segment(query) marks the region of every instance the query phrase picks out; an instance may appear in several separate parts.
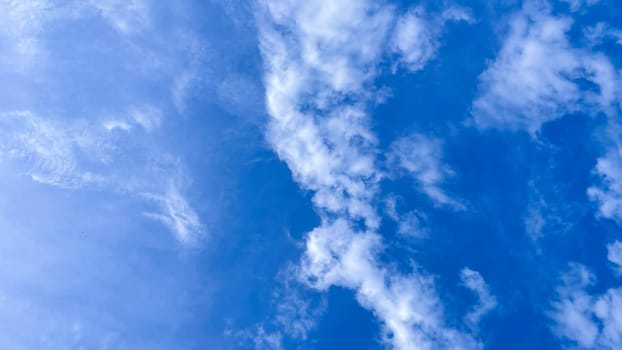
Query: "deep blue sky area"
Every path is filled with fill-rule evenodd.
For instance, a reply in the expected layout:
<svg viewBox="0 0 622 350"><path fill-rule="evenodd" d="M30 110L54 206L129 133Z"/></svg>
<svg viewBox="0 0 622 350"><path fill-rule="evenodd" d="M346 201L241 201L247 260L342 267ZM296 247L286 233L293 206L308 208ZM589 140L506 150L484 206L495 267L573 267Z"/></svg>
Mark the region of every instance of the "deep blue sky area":
<svg viewBox="0 0 622 350"><path fill-rule="evenodd" d="M290 350L323 349L467 350L482 349L622 349L622 3L615 0L400 1L388 0L260 0L156 1L0 0L0 349Z"/></svg>

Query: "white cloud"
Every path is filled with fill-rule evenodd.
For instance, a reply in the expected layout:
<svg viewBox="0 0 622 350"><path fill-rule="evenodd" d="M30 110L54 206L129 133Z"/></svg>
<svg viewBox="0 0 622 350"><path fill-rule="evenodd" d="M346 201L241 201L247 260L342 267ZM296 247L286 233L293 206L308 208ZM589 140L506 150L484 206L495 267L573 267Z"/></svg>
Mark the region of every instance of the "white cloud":
<svg viewBox="0 0 622 350"><path fill-rule="evenodd" d="M92 156L94 161L102 161L99 157L106 147L110 147L104 142L85 142L90 138L95 136L86 135L79 130L72 130L68 128L63 128L48 120L42 118L29 111L17 111L0 114L0 118L2 141L0 141L0 157L16 160L20 160L24 164L22 172L38 182L65 188L78 188L88 184L102 183L103 179L89 171L81 168L77 153L80 148L88 147L84 153Z"/></svg>
<svg viewBox="0 0 622 350"><path fill-rule="evenodd" d="M245 343L250 342L255 350L283 350L283 336L279 331L272 332L268 331L261 325L256 327L252 330L247 330L240 332L235 333L235 335L238 339L242 340L242 345L249 345Z"/></svg>
<svg viewBox="0 0 622 350"><path fill-rule="evenodd" d="M391 152L388 157L389 164L394 165L407 171L416 181L421 190L433 200L435 204L449 206L459 210L465 207L456 200L450 197L442 190L441 185L445 182L447 178L453 176L453 171L446 165L442 163L443 155L442 140L433 138L420 134L413 134L393 142L391 148Z"/></svg>
<svg viewBox="0 0 622 350"><path fill-rule="evenodd" d="M270 24L261 27L261 48L265 58L267 70L266 81L267 107L272 119L269 124L268 136L279 156L287 162L295 177L305 188L316 191L314 201L318 206L336 212L344 212L353 218L365 219L369 225L377 225L378 218L369 204L373 191L363 180L373 185L378 177L374 164L375 160L373 148L376 138L366 129L367 117L360 102L349 105L338 103L343 94L362 94L372 65L379 57L381 43L389 27L390 13L387 9L364 2L350 1L324 3L320 1L311 1L294 5L284 1L274 1L265 3L276 25L288 25L293 32L293 37L282 35ZM302 105L307 103L322 111L323 117L301 109Z"/></svg>
<svg viewBox="0 0 622 350"><path fill-rule="evenodd" d="M176 236L181 243L188 244L196 243L199 238L203 235L204 229L202 224L198 215L175 185L171 184L166 192L162 195L156 195L148 194L147 197L157 202L160 206L160 211L153 213L145 213L146 216L164 223Z"/></svg>
<svg viewBox="0 0 622 350"><path fill-rule="evenodd" d="M439 44L435 37L436 28L430 26L426 19L422 18L423 10L418 8L402 16L398 21L396 25L395 33L392 39L393 50L400 55L400 62L408 67L409 70L416 71L422 68L429 60L435 56L438 49Z"/></svg>
<svg viewBox="0 0 622 350"><path fill-rule="evenodd" d="M71 0L62 1L38 0L15 1L11 0L0 0L0 45L4 54L0 57L0 70L12 77L19 73L18 84L27 81L34 83L34 91L43 84L48 90L50 84L59 84L56 72L65 70L80 73L86 70L104 70L110 68L109 63L117 73L119 66L137 75L136 79L153 78L160 84L164 81L169 85L171 101L182 114L188 93L196 84L203 72L206 44L203 37L195 34L188 26L179 24L180 17L186 15L181 11L185 5L170 4L159 10L164 10L168 16L166 26L154 26L154 8L152 0L89 0L85 1ZM63 40L68 32L79 33L84 23L90 23L100 19L104 26L96 25L91 28L101 40L88 43L88 36L76 35L75 47L79 47L81 57L88 65L71 65L75 57L67 56L67 51L75 55L75 51L63 49ZM118 80L119 90L126 90L123 84L127 82L126 77ZM81 85L99 84L101 79L83 81ZM109 42L109 32L115 32L121 35ZM53 91L54 96L62 95L64 91ZM150 34L150 41L141 34Z"/></svg>
<svg viewBox="0 0 622 350"><path fill-rule="evenodd" d="M130 34L144 30L151 24L149 4L146 0L89 0L89 4L98 10L103 18L107 21L118 31L123 34Z"/></svg>
<svg viewBox="0 0 622 350"><path fill-rule="evenodd" d="M573 21L568 17L551 15L549 6L538 2L530 2L525 5L524 9L510 19L509 31L495 60L490 63L486 71L479 78L480 83L478 96L473 104L473 115L476 125L481 128L494 127L516 130L523 129L533 133L537 132L543 124L569 113L580 110L589 111L594 108L610 113L619 93L617 85L618 75L610 62L603 55L572 47L567 36ZM598 91L583 89L578 83L578 79L584 79L598 86Z"/></svg>
<svg viewBox="0 0 622 350"><path fill-rule="evenodd" d="M622 181L620 149L617 142L619 125L617 119L622 93L620 74L609 59L603 54L586 48L574 47L568 37L574 23L570 17L551 14L551 7L546 2L530 1L516 14L510 18L508 31L497 56L479 78L478 95L473 104L472 114L476 125L481 128L498 128L514 130L525 130L534 135L540 130L542 125L570 113L581 112L592 115L603 112L609 119L608 134L615 134L606 155L600 158L595 171L602 177L602 182L587 189L591 199L598 202L601 216L619 221L622 216ZM548 209L546 204L535 204L528 209L525 224L528 231L535 237L539 236L550 218L556 220L555 215L543 216ZM586 38L594 46L608 29L603 23L584 31ZM585 5L591 5L593 1L568 1L574 11Z"/></svg>
<svg viewBox="0 0 622 350"><path fill-rule="evenodd" d="M601 44L604 40L608 39L612 39L616 41L616 43L622 45L622 30L611 27L608 23L603 22L599 22L594 25L588 27L584 29L583 33L587 40L593 45L597 45Z"/></svg>
<svg viewBox="0 0 622 350"><path fill-rule="evenodd" d="M609 261L614 264L617 271L622 274L622 242L620 241L615 241L615 242L608 245L607 246L608 254L607 256Z"/></svg>
<svg viewBox="0 0 622 350"><path fill-rule="evenodd" d="M131 131L137 126L147 132L151 132L160 128L163 119L162 112L157 108L147 104L139 106L133 106L128 108L124 116L106 119L102 122L102 126L108 131L119 130L127 132Z"/></svg>
<svg viewBox="0 0 622 350"><path fill-rule="evenodd" d="M327 299L323 297L316 301L311 300L303 291L306 286L299 284L295 270L293 276L287 276L283 288L274 295L277 303L274 323L287 335L295 339L306 340L308 336L308 332L315 327L319 319L325 311L327 306Z"/></svg>
<svg viewBox="0 0 622 350"><path fill-rule="evenodd" d="M233 115L248 118L262 114L263 110L257 107L263 107L263 100L264 96L260 84L246 75L242 74L228 74L218 85L216 93L221 107Z"/></svg>
<svg viewBox="0 0 622 350"><path fill-rule="evenodd" d="M31 68L38 57L44 54L45 48L41 43L39 37L43 29L44 25L62 15L55 3L45 0L16 1L8 0L0 0L0 20L3 24L0 27L0 42L3 48L3 54L0 60L3 64L19 71L27 70Z"/></svg>
<svg viewBox="0 0 622 350"><path fill-rule="evenodd" d="M422 238L428 235L428 228L425 226L426 214L416 210L412 210L402 213L398 212L397 205L397 197L390 195L384 202L385 214L391 219L397 223L397 233L409 237Z"/></svg>
<svg viewBox="0 0 622 350"><path fill-rule="evenodd" d="M90 13L89 9L96 9L109 24L122 34L130 34L147 28L150 23L149 5L145 0L110 0L81 2L72 0L62 2L46 0L25 0L21 1L7 0L0 0L0 19L3 24L0 28L0 43L3 47L3 55L0 62L20 71L26 71L41 65L48 49L46 41L42 37L51 23L63 20L88 17Z"/></svg>
<svg viewBox="0 0 622 350"><path fill-rule="evenodd" d="M149 0L56 1L42 0L0 0L0 45L4 54L0 58L0 73L8 76L5 86L16 86L14 105L34 111L63 111L61 115L39 115L31 111L1 113L0 118L0 160L37 182L67 189L95 188L139 197L146 194L166 199L168 183L180 184L180 171L170 164L155 164L169 155L156 144L145 139L157 135L140 135L140 129L152 134L165 123L160 105L166 107L166 101L150 101L150 97L170 92L172 104L183 105L184 91L175 92L174 80L181 75L188 74L185 90L190 88L201 67L205 49L203 39L195 35L187 21L179 23L181 18L188 19L183 7L178 4L166 5L167 26L154 26L153 2ZM183 226L193 233L192 216L173 216L166 224L180 237L185 237ZM88 28L99 40L89 41L94 35L82 35L83 25L96 23ZM110 79L110 72L114 72L120 78ZM75 75L76 79L64 79L68 75ZM106 89L105 98L97 94ZM36 105L40 99L46 105ZM141 34L148 33L150 40ZM68 38L67 33L77 34Z"/></svg>
<svg viewBox="0 0 622 350"><path fill-rule="evenodd" d="M75 190L87 187L106 188L115 192L129 193L138 196L144 196L159 203L162 209L160 213L151 215L167 225L183 243L193 242L203 230L199 218L174 185L178 180L178 164L167 162L160 164L165 170L149 169L147 174L137 174L127 162L126 156L119 153L117 136L131 137L131 124L121 121L107 120L100 123L90 123L83 120L62 123L50 118L43 118L30 111L0 112L0 160L11 161L17 171L42 184ZM141 112L130 113L135 122L148 129L155 127L152 115ZM126 131L126 135L114 135L109 132L115 129ZM160 194L165 183L172 183L164 194ZM163 159L167 156L161 154L153 158ZM148 168L154 164L143 164L141 168ZM150 113L156 113L147 108ZM136 113L142 113L137 118Z"/></svg>
<svg viewBox="0 0 622 350"><path fill-rule="evenodd" d="M117 120L111 119L109 120L104 120L106 121L102 122L102 126L108 131L111 131L116 129L119 130L125 131L129 131L132 129L132 125L122 120Z"/></svg>
<svg viewBox="0 0 622 350"><path fill-rule="evenodd" d="M581 9L582 8L591 6L599 2L601 0L559 0L566 3L570 6L570 10L572 11L576 11Z"/></svg>
<svg viewBox="0 0 622 350"><path fill-rule="evenodd" d="M535 242L547 234L568 232L574 226L576 218L578 217L577 212L582 205L569 201L560 200L558 186L549 186L545 188L543 185L544 180L549 180L545 174L544 178L537 177L531 180L529 186L530 193L528 203L522 216L524 228L529 237Z"/></svg>
<svg viewBox="0 0 622 350"><path fill-rule="evenodd" d="M160 127L162 120L162 115L160 111L156 108L148 105L144 105L140 107L133 107L129 109L129 114L133 121L139 125L145 130L149 132L154 130Z"/></svg>
<svg viewBox="0 0 622 350"><path fill-rule="evenodd" d="M310 294L307 286L300 283L296 266L290 265L279 277L282 286L273 293L273 304L275 308L275 314L270 318L240 331L227 330L226 335L235 337L247 346L250 342L255 349L281 349L284 336L303 342L307 341L308 334L315 326L327 307L327 298L323 296L314 299Z"/></svg>
<svg viewBox="0 0 622 350"><path fill-rule="evenodd" d="M489 287L479 272L470 269L466 267L461 271L460 277L464 286L472 291L478 297L478 304L473 307L472 309L465 317L467 324L474 329L477 329L481 319L491 311L497 307L497 300L490 292Z"/></svg>
<svg viewBox="0 0 622 350"><path fill-rule="evenodd" d="M588 189L588 194L591 199L599 203L599 212L603 217L616 220L618 222L622 222L622 147L612 147L604 157L598 159L595 171L600 175L601 179L599 184Z"/></svg>
<svg viewBox="0 0 622 350"><path fill-rule="evenodd" d="M373 100L371 84L377 69L376 65L390 48L385 44L397 19L394 8L379 2L354 0L336 1L315 1L266 0L261 2L263 14L259 16L260 47L265 66L266 107L271 118L268 127L268 139L279 156L289 167L296 181L304 188L314 192L313 200L323 223L307 235L305 252L300 266L299 277L310 286L323 291L335 285L354 290L361 305L371 311L382 323L385 342L397 349L478 348L480 344L467 335L446 326L440 301L435 292L432 280L416 269L410 274L404 276L383 265L377 255L383 246L381 237L376 231L380 223L375 204L378 184L383 175L377 164L377 141L370 129L366 105Z"/></svg>
<svg viewBox="0 0 622 350"><path fill-rule="evenodd" d="M398 64L405 66L410 71L417 71L423 68L429 61L435 57L440 46L440 38L445 22L451 20L472 22L472 18L470 12L463 8L455 7L449 8L443 12L440 16L433 17L426 13L420 6L409 11L398 19L391 40L392 49L399 57Z"/></svg>
<svg viewBox="0 0 622 350"><path fill-rule="evenodd" d="M585 348L593 348L599 332L597 325L591 314L593 306L593 298L585 292L584 288L594 283L594 276L584 266L578 265L573 265L571 271L564 276L564 283L558 289L558 298L552 303L553 311L550 315L555 322L554 326L554 330L558 336L574 341L579 345Z"/></svg>
<svg viewBox="0 0 622 350"><path fill-rule="evenodd" d="M563 282L557 289L557 297L552 303L552 311L549 315L554 322L553 330L561 338L571 342L583 349L617 349L622 348L622 288L613 288L600 295L592 295L586 290L595 283L595 277L585 266L573 264L570 271L563 276Z"/></svg>
<svg viewBox="0 0 622 350"><path fill-rule="evenodd" d="M436 293L432 279L416 269L410 275L402 275L381 264L376 256L382 248L381 237L373 232L355 232L345 220L338 220L334 222L327 222L310 233L307 240L307 247L302 266L303 279L316 288L322 291L334 285L341 286L355 290L358 302L364 307L370 309L384 324L383 339L397 349L430 349L441 348L470 349L479 348L480 344L467 335L445 326L443 319L443 306Z"/></svg>
<svg viewBox="0 0 622 350"><path fill-rule="evenodd" d="M602 328L597 342L602 345L603 348L610 349L618 349L622 348L622 288L618 288L616 289L610 289L604 294L598 297L594 306L594 313L602 325Z"/></svg>
<svg viewBox="0 0 622 350"><path fill-rule="evenodd" d="M532 240L536 240L542 237L544 233L543 231L545 227L546 223L544 211L546 207L546 203L542 201L539 201L534 203L530 203L523 218L523 222L525 230Z"/></svg>
<svg viewBox="0 0 622 350"><path fill-rule="evenodd" d="M422 220L423 215L416 211L410 211L406 213L399 219L397 233L403 235L417 237L422 237L426 235L427 231L425 227L423 227Z"/></svg>

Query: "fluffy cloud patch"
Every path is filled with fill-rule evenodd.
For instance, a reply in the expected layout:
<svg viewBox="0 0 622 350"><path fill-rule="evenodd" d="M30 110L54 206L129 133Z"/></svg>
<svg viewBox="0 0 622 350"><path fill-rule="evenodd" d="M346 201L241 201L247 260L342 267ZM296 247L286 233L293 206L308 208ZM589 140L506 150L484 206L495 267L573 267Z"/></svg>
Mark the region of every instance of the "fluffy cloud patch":
<svg viewBox="0 0 622 350"><path fill-rule="evenodd" d="M599 212L601 216L615 220L622 223L622 148L617 148L613 147L604 157L598 159L595 171L601 176L600 183L588 189L588 194L592 200L597 201L599 205Z"/></svg>
<svg viewBox="0 0 622 350"><path fill-rule="evenodd" d="M398 18L391 40L391 48L398 56L398 65L404 66L409 70L413 72L420 70L432 59L435 57L440 46L440 37L444 26L447 21L460 21L473 22L470 12L466 9L458 7L452 7L445 10L441 15L432 16L426 13L423 8L414 8Z"/></svg>
<svg viewBox="0 0 622 350"><path fill-rule="evenodd" d="M379 182L384 176L377 163L377 141L369 126L368 103L374 97L369 94L378 63L391 48L384 43L391 37L394 24L398 23L397 43L392 44L413 69L431 58L431 42L438 39L429 22L416 22L414 17L398 18L393 7L382 2L362 1L307 1L268 0L260 2L264 13L259 20L260 47L265 63L266 103L269 114L268 137L277 154L288 166L300 186L314 192L313 200L323 223L306 236L306 248L299 270L299 278L309 286L322 291L336 285L354 290L360 304L374 313L382 323L385 342L396 349L477 348L481 345L470 336L445 325L441 303L435 292L433 280L415 268L410 274L403 275L382 264L378 256L383 247L382 238L376 231L379 225L376 203ZM424 182L423 188L440 200L449 201L437 187L442 175L433 165L418 166L418 160L404 155L404 159ZM423 55L415 54L415 46L427 46Z"/></svg>
<svg viewBox="0 0 622 350"><path fill-rule="evenodd" d="M537 132L544 123L559 118L565 114L581 110L590 112L595 109L610 113L619 93L617 85L618 75L613 66L606 57L600 54L573 47L568 38L568 33L574 23L570 17L551 15L549 6L538 2L528 2L522 11L512 17L509 22L508 33L496 58L481 75L478 96L473 104L473 115L475 123L478 127L485 128L493 127L514 130L526 130L532 133ZM581 80L587 81L599 88L595 91L585 87Z"/></svg>
<svg viewBox="0 0 622 350"><path fill-rule="evenodd" d="M443 305L436 294L433 279L415 268L411 274L403 275L381 264L376 256L382 248L382 238L373 232L356 232L344 219L315 228L309 235L307 242L307 250L302 265L302 277L310 285L318 289L323 290L335 285L355 290L358 302L364 307L370 309L384 324L383 338L396 349L432 349L436 348L449 349L473 349L481 347L471 336L443 325Z"/></svg>
<svg viewBox="0 0 622 350"><path fill-rule="evenodd" d="M614 264L614 265L616 269L619 273L622 273L622 242L620 241L615 241L607 246L608 253L607 256L609 261Z"/></svg>
<svg viewBox="0 0 622 350"><path fill-rule="evenodd" d="M585 266L573 264L570 270L562 278L562 283L557 289L557 297L552 303L552 310L549 315L554 322L553 327L554 332L561 338L572 343L582 349L619 349L622 345L622 288L613 288L600 295L593 295L589 293L589 289L596 281L595 277Z"/></svg>

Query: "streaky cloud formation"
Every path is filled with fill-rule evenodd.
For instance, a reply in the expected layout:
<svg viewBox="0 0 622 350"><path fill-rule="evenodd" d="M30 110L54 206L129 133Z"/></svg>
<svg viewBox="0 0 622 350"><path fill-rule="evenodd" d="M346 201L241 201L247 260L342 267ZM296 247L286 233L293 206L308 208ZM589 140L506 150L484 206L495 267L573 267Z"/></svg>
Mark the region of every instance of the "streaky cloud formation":
<svg viewBox="0 0 622 350"><path fill-rule="evenodd" d="M0 160L7 162L34 181L47 185L73 190L88 187L99 189L107 189L120 193L129 193L137 197L147 198L161 206L162 212L150 213L150 217L155 218L167 225L182 243L188 243L199 238L202 234L203 230L199 217L182 196L177 188L180 181L176 169L164 175L164 181L158 177L162 174L127 173L124 156L119 149L120 138L137 137L131 134L116 134L117 129L126 133L131 131L131 125L124 122L103 121L101 126L83 121L71 122L65 121L63 126L49 118L43 118L30 111L13 111L0 114L0 134L3 138L0 142ZM129 118L147 130L151 130L156 122L153 118L159 123L160 112L151 106L138 110L131 110ZM160 185L164 186L169 181L168 190L163 194L158 194ZM162 164L170 162L165 155L159 157ZM146 177L141 179L136 175Z"/></svg>
<svg viewBox="0 0 622 350"><path fill-rule="evenodd" d="M82 148L83 153L96 162L106 162L106 148L111 148L112 144L94 141L95 135L89 135L92 130L77 128L71 131L36 115L30 111L4 112L0 117L0 121L3 125L2 130L2 156L25 161L27 165L23 172L37 182L67 188L78 188L87 184L102 182L102 178L86 170L80 169L77 152Z"/></svg>
<svg viewBox="0 0 622 350"><path fill-rule="evenodd" d="M187 244L196 243L204 233L204 229L199 217L192 207L188 203L174 184L170 184L168 189L163 196L152 195L147 196L159 204L161 208L161 212L157 213L145 213L146 216L162 222L173 232L181 243Z"/></svg>
<svg viewBox="0 0 622 350"><path fill-rule="evenodd" d="M158 133L165 121L162 102L134 99L131 103L123 102L117 108L103 107L89 109L90 118L84 117L85 111L37 105L22 110L3 110L0 118L2 139L0 145L3 159L36 182L71 190L86 188L129 194L133 197L146 199L162 208L161 212L153 213L174 232L181 242L190 242L202 234L200 219L178 190L187 174L180 174L180 163L173 160L175 156L149 146L148 136L140 133ZM146 0L89 2L36 0L32 1L0 1L1 15L6 24L0 27L0 38L7 48L0 69L10 76L18 74L20 81L27 81L35 87L34 92L53 90L54 98L61 101L72 93L64 91L67 87L56 88L55 70L65 67L72 72L76 71L68 54L54 47L56 38L49 35L48 31L70 28L73 23L83 20L100 21L104 24L103 32L111 29L123 53L142 57L141 70L131 72L133 76L164 76L172 85L180 71L177 62L181 60L175 53L182 46L189 57L180 58L192 62L184 68L184 74L194 74L199 49L185 50L189 46L201 46L194 42L194 36L182 30L176 30L174 35L184 38L172 46L160 47L158 43L144 42L139 39L140 34L153 29L151 21L152 2ZM98 69L118 69L114 62L108 65L97 57L91 57ZM139 156L149 154L146 158L132 160L126 152L133 148ZM97 44L80 42L86 52L90 49L102 50ZM172 94L171 100L180 105L185 97L180 94ZM114 88L124 90L122 78ZM170 168L160 172L166 162ZM86 76L91 79L89 70L85 68ZM24 102L17 100L15 104L20 105ZM57 66L49 63L58 62Z"/></svg>

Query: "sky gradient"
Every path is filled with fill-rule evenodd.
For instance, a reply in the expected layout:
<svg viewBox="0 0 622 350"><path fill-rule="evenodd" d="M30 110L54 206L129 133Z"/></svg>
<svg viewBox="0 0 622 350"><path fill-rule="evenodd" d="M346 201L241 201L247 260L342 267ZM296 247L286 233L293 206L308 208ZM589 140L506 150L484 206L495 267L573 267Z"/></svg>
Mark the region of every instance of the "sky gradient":
<svg viewBox="0 0 622 350"><path fill-rule="evenodd" d="M397 0L221 0L164 2L152 0L0 0L0 349L258 349L399 349L622 349L622 3L612 0L401 1Z"/></svg>

